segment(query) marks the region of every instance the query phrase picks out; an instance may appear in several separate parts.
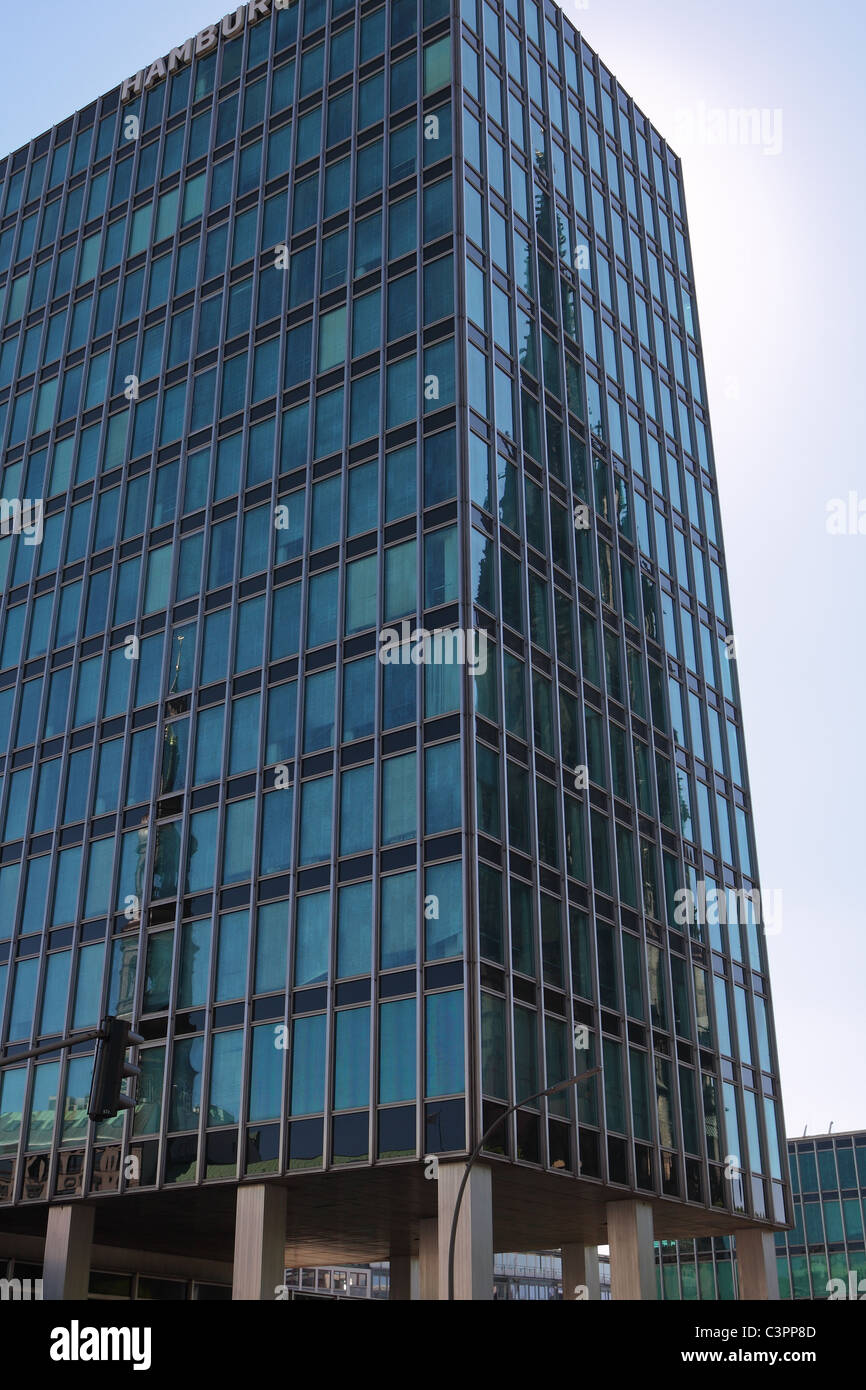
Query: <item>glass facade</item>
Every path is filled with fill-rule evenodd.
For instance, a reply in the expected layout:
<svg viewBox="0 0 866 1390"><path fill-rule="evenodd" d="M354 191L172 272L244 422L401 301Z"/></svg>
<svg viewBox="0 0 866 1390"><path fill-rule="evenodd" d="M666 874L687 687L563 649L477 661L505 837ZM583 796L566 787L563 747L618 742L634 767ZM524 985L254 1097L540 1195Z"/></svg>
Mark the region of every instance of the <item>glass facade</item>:
<svg viewBox="0 0 866 1390"><path fill-rule="evenodd" d="M866 1132L789 1139L788 1152L793 1193L793 1229L775 1234L780 1297L794 1300L863 1300L866 1295L866 1245L864 1241L864 1217L866 1208ZM736 1299L736 1239L718 1238L661 1243L657 1247L658 1297L668 1299Z"/></svg>
<svg viewBox="0 0 866 1390"><path fill-rule="evenodd" d="M7 1057L118 1012L144 1035L136 1111L89 1132L85 1113L94 1045L1 1072L0 1204L208 1183L462 1153L506 1106L574 1073L602 1067L575 1090L521 1107L494 1139L490 1157L680 1204L755 1221L786 1222L787 1165L766 962L747 775L680 163L558 8L528 0L391 0L386 4L309 0L278 10L258 0L0 163L0 442L3 457L0 640L0 1038ZM411 644L442 629L484 645L473 663ZM682 891L737 905L742 912L680 914Z"/></svg>
<svg viewBox="0 0 866 1390"><path fill-rule="evenodd" d="M138 1274L94 1269L90 1272L87 1301L225 1301L231 1298L231 1285L173 1278L155 1277ZM9 1280L10 1292L3 1295L4 1299L27 1302L43 1299L43 1266L24 1263L21 1259L7 1260L0 1257L0 1279Z"/></svg>

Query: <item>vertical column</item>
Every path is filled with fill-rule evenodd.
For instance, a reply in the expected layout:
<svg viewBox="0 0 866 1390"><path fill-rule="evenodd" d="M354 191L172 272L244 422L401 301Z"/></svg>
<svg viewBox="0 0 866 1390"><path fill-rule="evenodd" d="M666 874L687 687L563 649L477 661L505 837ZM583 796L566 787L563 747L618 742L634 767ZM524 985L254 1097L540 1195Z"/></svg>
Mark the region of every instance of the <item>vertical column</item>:
<svg viewBox="0 0 866 1390"><path fill-rule="evenodd" d="M779 1300L778 1269L773 1235L759 1229L750 1229L737 1233L735 1238L739 1296L740 1300Z"/></svg>
<svg viewBox="0 0 866 1390"><path fill-rule="evenodd" d="M237 1193L232 1300L273 1301L275 1288L284 1283L287 1194L285 1187L260 1183L238 1186Z"/></svg>
<svg viewBox="0 0 866 1390"><path fill-rule="evenodd" d="M44 1253L43 1284L43 1299L56 1301L87 1300L95 1209L78 1204L63 1204L49 1206Z"/></svg>
<svg viewBox="0 0 866 1390"><path fill-rule="evenodd" d="M417 1301L419 1297L419 1257L392 1253L390 1257L389 1299L403 1301Z"/></svg>
<svg viewBox="0 0 866 1390"><path fill-rule="evenodd" d="M419 1297L421 1301L439 1300L439 1292L438 1218L424 1218L419 1223Z"/></svg>
<svg viewBox="0 0 866 1390"><path fill-rule="evenodd" d="M577 1244L570 1244L561 1246L562 1278L563 1301L600 1300L600 1276L598 1250L596 1246Z"/></svg>
<svg viewBox="0 0 866 1390"><path fill-rule="evenodd" d="M653 1239L653 1214L650 1204L638 1201L609 1202L606 1207L611 1270L611 1299L616 1300L655 1300L657 1296Z"/></svg>
<svg viewBox="0 0 866 1390"><path fill-rule="evenodd" d="M492 1174L489 1166L475 1163L463 1194L456 1234L454 1265L454 1300L493 1301L493 1257ZM464 1162L439 1163L438 1197L439 1299L448 1299L448 1265L450 1233L457 1195L465 1170Z"/></svg>

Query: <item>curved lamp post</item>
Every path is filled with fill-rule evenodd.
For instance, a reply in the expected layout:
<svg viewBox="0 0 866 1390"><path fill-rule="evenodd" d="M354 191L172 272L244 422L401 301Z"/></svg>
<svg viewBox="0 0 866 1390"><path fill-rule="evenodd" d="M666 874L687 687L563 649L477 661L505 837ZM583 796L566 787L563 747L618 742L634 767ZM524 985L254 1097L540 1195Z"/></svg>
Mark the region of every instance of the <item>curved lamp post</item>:
<svg viewBox="0 0 866 1390"><path fill-rule="evenodd" d="M533 1101L568 1089L579 1084L585 1080L602 1072L602 1067L599 1066L555 1084L528 1097L522 1099L508 1108L494 1121L482 1135L466 1163L464 1173L458 1191L451 1223L448 1259L448 1301L454 1301L454 1263L457 1227L463 1196L472 1167L479 1156L486 1142L499 1125L505 1121L510 1114Z"/></svg>

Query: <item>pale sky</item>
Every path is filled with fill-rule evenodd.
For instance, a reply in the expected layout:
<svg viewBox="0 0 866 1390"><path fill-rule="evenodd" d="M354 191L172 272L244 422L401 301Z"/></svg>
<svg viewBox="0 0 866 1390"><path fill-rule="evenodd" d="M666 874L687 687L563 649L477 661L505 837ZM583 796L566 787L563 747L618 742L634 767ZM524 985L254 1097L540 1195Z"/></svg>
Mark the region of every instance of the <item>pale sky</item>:
<svg viewBox="0 0 866 1390"><path fill-rule="evenodd" d="M819 7L798 0L590 0L589 9L566 2L565 11L682 160L729 578L762 889L783 893L783 928L768 941L787 1135L866 1128L866 915L857 884L858 866L866 857L864 690L866 671L866 458L864 454L864 136L861 57L866 43L866 7L831 0ZM760 146L701 143L713 110L766 110L769 135L781 133L781 152L767 155ZM827 502L855 490L864 502L864 534L827 535ZM692 124L692 140L675 142Z"/></svg>
<svg viewBox="0 0 866 1390"><path fill-rule="evenodd" d="M651 120L682 157L733 611L762 888L783 893L783 930L768 941L788 1135L866 1128L866 919L854 869L866 858L864 691L866 668L866 465L863 446L864 158L862 55L866 46L866 8L846 0L724 0L591 0L584 6L567 0L564 9ZM17 148L222 15L214 0L149 0L145 6L88 0L86 12L64 0L40 0L39 6L6 6L0 128L0 154ZM765 144L708 144L718 112L754 107L765 112ZM827 503L852 491L864 501L864 534L828 535Z"/></svg>

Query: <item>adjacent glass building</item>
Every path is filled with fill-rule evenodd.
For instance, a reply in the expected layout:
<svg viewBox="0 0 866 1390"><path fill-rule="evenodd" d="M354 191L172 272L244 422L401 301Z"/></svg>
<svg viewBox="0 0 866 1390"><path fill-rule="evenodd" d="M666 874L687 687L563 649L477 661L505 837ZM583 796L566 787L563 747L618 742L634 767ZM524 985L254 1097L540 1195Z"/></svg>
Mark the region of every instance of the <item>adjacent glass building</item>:
<svg viewBox="0 0 866 1390"><path fill-rule="evenodd" d="M500 1249L556 1247L579 1181L588 1239L603 1239L604 1202L631 1195L652 1202L659 1235L714 1234L791 1217L764 932L747 892L759 882L680 161L556 6L533 1L305 0L282 9L254 0L0 163L0 443L2 450L0 697L0 1039L5 1059L114 1013L131 1016L144 1038L136 1112L92 1129L85 1118L94 1044L1 1071L0 1229L37 1229L46 1203L98 1195L112 1212L227 1211L226 1189L246 1178L284 1179L297 1204L326 1169L354 1213L350 1249L331 1242L331 1261L382 1257L395 1192L406 1196L407 1223L436 1200L421 1159L462 1154L505 1107L579 1071L594 1073L576 1089L519 1107L492 1143L494 1189L512 1194L496 1229ZM328 1213L305 1206L296 1223L296 1263L325 1263L326 1242ZM739 894L740 912L682 918L677 892ZM461 663L417 646L418 631L455 630L479 660ZM394 629L397 659L381 660L383 630Z"/></svg>
<svg viewBox="0 0 866 1390"><path fill-rule="evenodd" d="M793 1192L793 1230L777 1233L775 1238L780 1294L785 1299L862 1300L866 1295L866 1245L864 1241L864 1218L866 1198L866 1131L789 1139L788 1150ZM736 1239L707 1238L695 1241L661 1242L659 1249L659 1297L671 1299L736 1298Z"/></svg>

